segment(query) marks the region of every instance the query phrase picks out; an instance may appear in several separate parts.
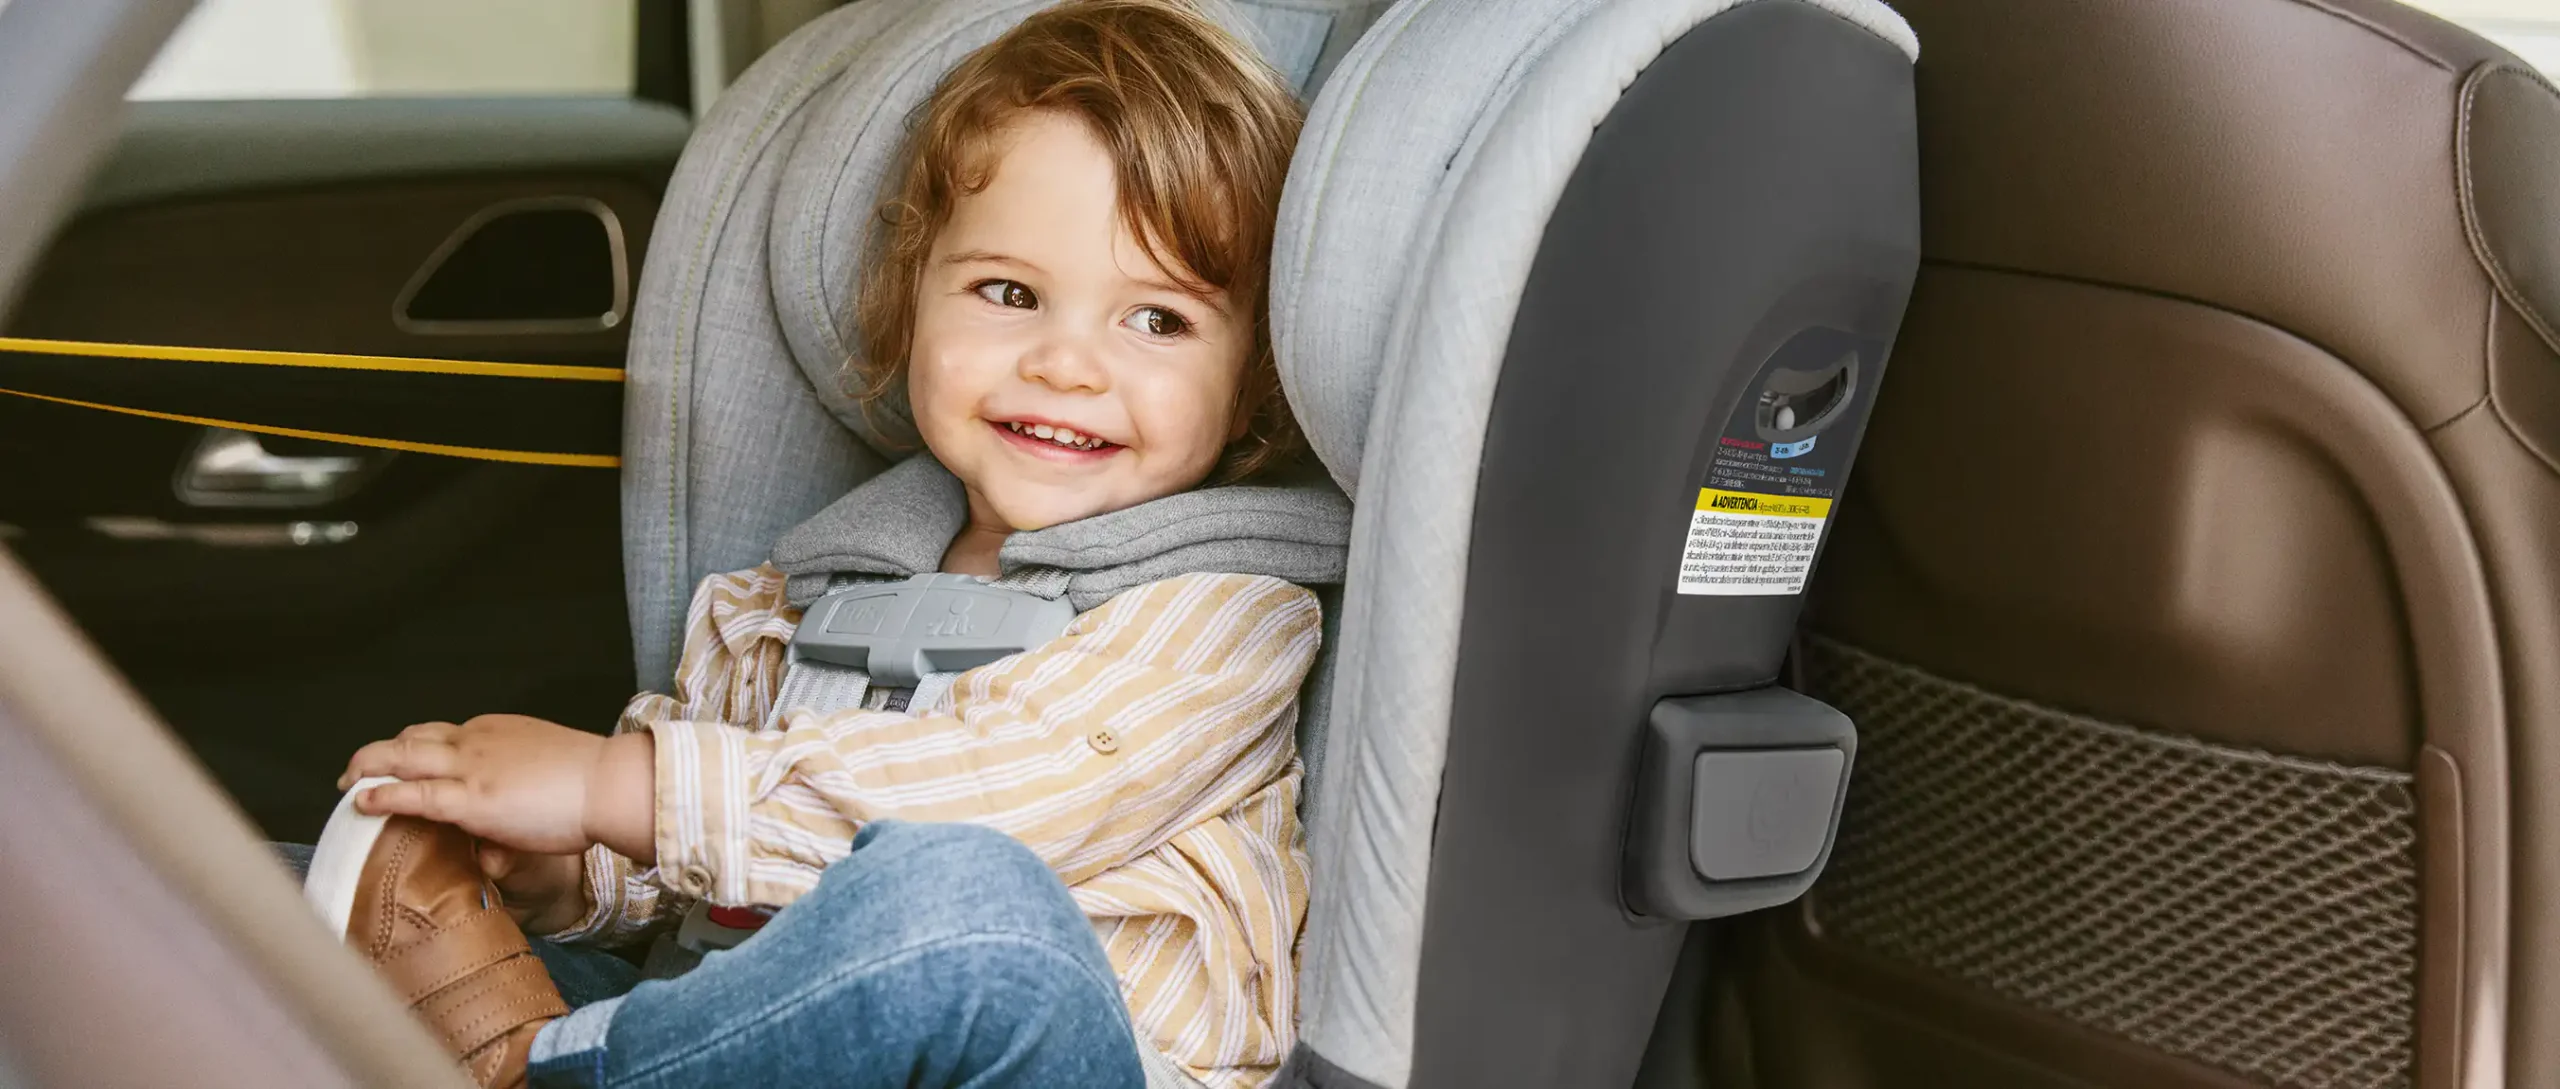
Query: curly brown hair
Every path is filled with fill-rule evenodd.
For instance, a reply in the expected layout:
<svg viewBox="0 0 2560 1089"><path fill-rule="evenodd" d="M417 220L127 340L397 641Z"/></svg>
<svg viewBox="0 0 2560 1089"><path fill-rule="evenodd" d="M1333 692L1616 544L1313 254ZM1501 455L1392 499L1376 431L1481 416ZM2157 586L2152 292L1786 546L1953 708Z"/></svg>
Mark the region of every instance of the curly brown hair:
<svg viewBox="0 0 2560 1089"><path fill-rule="evenodd" d="M1195 292L1224 291L1230 300L1250 300L1254 338L1237 401L1245 431L1223 453L1214 480L1223 483L1246 479L1295 455L1305 442L1281 389L1269 331L1267 280L1273 231L1282 185L1304 115L1287 82L1253 51L1185 0L1071 0L1036 14L969 56L944 77L912 123L863 270L856 300L861 339L850 369L865 412L907 414L904 394L920 280L932 246L962 195L981 191L991 179L990 146L1004 124L1028 111L1052 110L1081 119L1117 163L1117 201L1123 221L1148 256Z"/></svg>

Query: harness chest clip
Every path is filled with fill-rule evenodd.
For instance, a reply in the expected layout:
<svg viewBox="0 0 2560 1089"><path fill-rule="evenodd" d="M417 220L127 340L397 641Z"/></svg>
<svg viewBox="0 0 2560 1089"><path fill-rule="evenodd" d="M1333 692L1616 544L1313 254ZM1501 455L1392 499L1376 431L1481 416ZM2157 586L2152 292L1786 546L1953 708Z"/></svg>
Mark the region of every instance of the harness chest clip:
<svg viewBox="0 0 2560 1089"><path fill-rule="evenodd" d="M788 649L791 666L805 660L864 671L875 687L912 688L927 674L962 672L1040 646L1061 634L1077 614L1070 603L968 575L937 573L912 576L901 582L856 585L831 591L808 607Z"/></svg>

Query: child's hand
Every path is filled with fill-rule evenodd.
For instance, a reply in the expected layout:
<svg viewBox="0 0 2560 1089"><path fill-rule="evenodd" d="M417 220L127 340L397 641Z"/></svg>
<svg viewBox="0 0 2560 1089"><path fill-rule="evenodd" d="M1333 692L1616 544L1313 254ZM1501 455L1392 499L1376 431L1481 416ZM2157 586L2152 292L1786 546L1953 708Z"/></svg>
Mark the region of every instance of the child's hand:
<svg viewBox="0 0 2560 1089"><path fill-rule="evenodd" d="M452 824L503 847L534 854L571 855L600 840L629 855L631 843L648 844L654 825L654 766L652 741L647 734L626 734L610 740L525 715L479 715L463 725L430 722L409 727L396 738L367 745L355 754L339 783L342 789L365 776L391 776L403 781L372 788L356 800L356 809L367 814L404 814Z"/></svg>
<svg viewBox="0 0 2560 1089"><path fill-rule="evenodd" d="M547 855L526 853L484 842L478 855L482 872L495 883L502 895L506 912L528 933L538 935L555 933L576 924L589 910L583 855Z"/></svg>

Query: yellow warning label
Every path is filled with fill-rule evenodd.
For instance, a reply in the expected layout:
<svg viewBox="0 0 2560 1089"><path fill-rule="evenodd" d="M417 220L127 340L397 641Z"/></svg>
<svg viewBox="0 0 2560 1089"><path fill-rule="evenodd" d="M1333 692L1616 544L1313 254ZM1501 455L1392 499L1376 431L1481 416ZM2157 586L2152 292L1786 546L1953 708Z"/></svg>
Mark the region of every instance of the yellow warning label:
<svg viewBox="0 0 2560 1089"><path fill-rule="evenodd" d="M1703 512L1715 512L1772 517L1790 517L1820 519L1827 517L1832 501L1826 498L1787 496L1710 489L1701 490L1696 510Z"/></svg>
<svg viewBox="0 0 2560 1089"><path fill-rule="evenodd" d="M1802 592L1822 537L1832 500L1826 498L1711 489L1702 490L1692 521L1677 584L1678 593L1706 595L1782 595Z"/></svg>

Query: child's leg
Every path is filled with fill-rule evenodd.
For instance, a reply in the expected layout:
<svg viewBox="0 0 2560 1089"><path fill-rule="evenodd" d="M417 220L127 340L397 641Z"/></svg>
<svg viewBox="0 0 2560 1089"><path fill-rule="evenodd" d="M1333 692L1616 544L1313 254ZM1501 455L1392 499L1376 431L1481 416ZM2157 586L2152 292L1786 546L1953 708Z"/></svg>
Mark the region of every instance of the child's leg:
<svg viewBox="0 0 2560 1089"><path fill-rule="evenodd" d="M565 1003L574 1008L626 993L639 981L640 968L612 953L595 947L563 945L528 936L529 945L555 983ZM270 844L297 883L307 876L314 850L310 844L275 843Z"/></svg>
<svg viewBox="0 0 2560 1089"><path fill-rule="evenodd" d="M906 825L884 822L865 827L851 855L828 870L817 887L744 943L674 980L644 982L626 996L581 1009L545 1027L532 1049L531 1079L538 1086L843 1086L847 1087L1140 1086L1144 1078L1118 983L1088 922L1054 874L1029 850L1001 833L964 825Z"/></svg>

